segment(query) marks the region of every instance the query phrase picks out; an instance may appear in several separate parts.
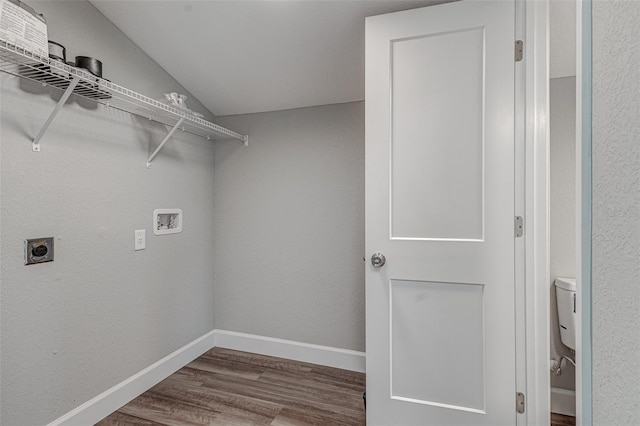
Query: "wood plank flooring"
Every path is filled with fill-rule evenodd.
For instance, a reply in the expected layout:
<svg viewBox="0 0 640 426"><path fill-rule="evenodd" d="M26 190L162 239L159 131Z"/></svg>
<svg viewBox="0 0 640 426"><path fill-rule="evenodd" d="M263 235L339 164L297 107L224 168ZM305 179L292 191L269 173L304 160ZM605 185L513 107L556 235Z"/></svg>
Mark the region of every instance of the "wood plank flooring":
<svg viewBox="0 0 640 426"><path fill-rule="evenodd" d="M362 397L365 387L365 374L278 358L220 348L214 348L104 419L97 426L204 425L266 425L281 426L304 425L365 425L365 414ZM551 426L576 426L575 417L551 413Z"/></svg>
<svg viewBox="0 0 640 426"><path fill-rule="evenodd" d="M365 374L300 362L219 348L214 348L98 423L99 426L154 425L255 425L289 426L294 425L365 425L365 414L362 397L365 387Z"/></svg>
<svg viewBox="0 0 640 426"><path fill-rule="evenodd" d="M551 426L576 426L576 419L575 417L563 415L555 413L551 413Z"/></svg>

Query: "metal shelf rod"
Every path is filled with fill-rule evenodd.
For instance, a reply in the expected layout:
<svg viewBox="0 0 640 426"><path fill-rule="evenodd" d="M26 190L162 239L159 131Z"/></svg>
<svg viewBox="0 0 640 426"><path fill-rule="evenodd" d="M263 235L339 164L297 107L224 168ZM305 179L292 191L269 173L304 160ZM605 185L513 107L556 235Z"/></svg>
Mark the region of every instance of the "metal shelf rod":
<svg viewBox="0 0 640 426"><path fill-rule="evenodd" d="M75 76L72 80L55 107L35 138L33 139L32 144L32 149L35 153L40 151L40 140L43 136L48 128L64 105L70 96L77 85L79 81L79 77Z"/></svg>
<svg viewBox="0 0 640 426"><path fill-rule="evenodd" d="M169 139L170 139L173 134L179 127L183 122L185 119L185 117L181 117L180 119L175 125L169 132L162 142L160 144L154 151L147 160L146 165L147 168L150 168L151 162L164 146Z"/></svg>

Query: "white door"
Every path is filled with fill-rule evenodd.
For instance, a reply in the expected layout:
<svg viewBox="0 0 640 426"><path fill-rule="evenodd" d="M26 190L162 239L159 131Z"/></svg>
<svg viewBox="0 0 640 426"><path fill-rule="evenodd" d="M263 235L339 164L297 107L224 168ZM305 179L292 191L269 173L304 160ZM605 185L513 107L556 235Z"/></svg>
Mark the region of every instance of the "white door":
<svg viewBox="0 0 640 426"><path fill-rule="evenodd" d="M366 24L366 248L368 256L366 270L367 425L516 425L514 273L514 60L515 12L514 0L494 1L463 1L368 18ZM385 255L385 265L373 267L370 257L378 251Z"/></svg>

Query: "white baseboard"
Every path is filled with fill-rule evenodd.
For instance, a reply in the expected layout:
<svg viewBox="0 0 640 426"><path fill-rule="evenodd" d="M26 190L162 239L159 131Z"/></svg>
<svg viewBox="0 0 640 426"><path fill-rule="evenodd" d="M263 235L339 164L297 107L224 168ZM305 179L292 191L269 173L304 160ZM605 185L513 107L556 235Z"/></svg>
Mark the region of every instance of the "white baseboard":
<svg viewBox="0 0 640 426"><path fill-rule="evenodd" d="M274 338L222 330L215 330L215 346L220 347L259 354L278 357L327 366L359 372L365 372L365 353L356 351Z"/></svg>
<svg viewBox="0 0 640 426"><path fill-rule="evenodd" d="M364 352L360 352L286 340L222 330L213 330L123 381L50 423L48 426L82 426L95 424L134 398L148 390L215 346L306 362L361 372L365 372L365 361Z"/></svg>
<svg viewBox="0 0 640 426"><path fill-rule="evenodd" d="M576 391L568 390L560 388L552 387L551 390L550 400L551 404L551 412L554 413L570 416L576 416Z"/></svg>
<svg viewBox="0 0 640 426"><path fill-rule="evenodd" d="M102 419L189 363L213 347L215 340L215 331L211 331L174 352L127 379L123 381L52 422L47 426L81 426L92 425Z"/></svg>
<svg viewBox="0 0 640 426"><path fill-rule="evenodd" d="M215 346L273 356L361 372L365 372L365 354L361 352L267 337L221 330L213 330L179 349L141 371L130 377L50 423L48 426L82 426L94 424L118 409Z"/></svg>

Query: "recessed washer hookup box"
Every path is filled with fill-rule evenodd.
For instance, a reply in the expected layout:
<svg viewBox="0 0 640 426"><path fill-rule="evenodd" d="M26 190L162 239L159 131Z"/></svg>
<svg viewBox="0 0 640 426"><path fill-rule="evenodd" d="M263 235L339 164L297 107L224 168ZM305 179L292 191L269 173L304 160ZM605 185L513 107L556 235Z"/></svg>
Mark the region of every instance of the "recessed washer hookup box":
<svg viewBox="0 0 640 426"><path fill-rule="evenodd" d="M44 57L48 57L48 41L46 20L42 14L38 14L35 10L23 2L16 0L0 0L0 39L31 52L38 54Z"/></svg>

